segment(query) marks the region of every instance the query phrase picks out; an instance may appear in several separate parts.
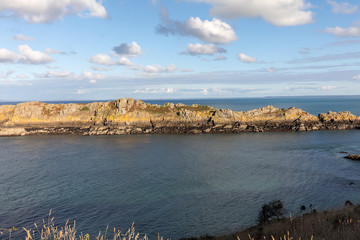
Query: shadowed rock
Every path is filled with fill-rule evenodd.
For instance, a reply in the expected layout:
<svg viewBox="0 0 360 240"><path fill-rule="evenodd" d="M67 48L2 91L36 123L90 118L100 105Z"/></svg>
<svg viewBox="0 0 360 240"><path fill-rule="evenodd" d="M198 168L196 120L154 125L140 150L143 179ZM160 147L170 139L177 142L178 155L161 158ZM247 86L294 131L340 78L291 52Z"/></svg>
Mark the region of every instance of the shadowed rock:
<svg viewBox="0 0 360 240"><path fill-rule="evenodd" d="M350 154L344 157L344 158L357 161L360 161L360 154Z"/></svg>

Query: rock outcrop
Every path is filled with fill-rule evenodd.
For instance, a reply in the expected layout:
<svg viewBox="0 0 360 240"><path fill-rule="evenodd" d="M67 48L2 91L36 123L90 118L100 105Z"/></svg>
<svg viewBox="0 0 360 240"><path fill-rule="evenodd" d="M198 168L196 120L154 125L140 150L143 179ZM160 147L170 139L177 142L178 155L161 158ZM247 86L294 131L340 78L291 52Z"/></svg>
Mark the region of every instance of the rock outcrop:
<svg viewBox="0 0 360 240"><path fill-rule="evenodd" d="M330 112L326 114L322 113L317 117L294 107L287 109L280 109L270 106L245 112L238 112L227 109L215 109L211 107L194 104L190 106L180 104L167 103L163 105L149 104L139 100L123 98L115 101L104 102L61 104L50 104L39 102L28 102L15 105L6 105L0 106L0 136L12 136L42 134L70 134L93 135L139 134L188 133L230 133L276 131L305 131L335 129L351 129L360 128L360 117L354 115L349 112L342 112L338 113Z"/></svg>
<svg viewBox="0 0 360 240"><path fill-rule="evenodd" d="M360 154L350 154L344 157L344 158L357 161L360 161Z"/></svg>

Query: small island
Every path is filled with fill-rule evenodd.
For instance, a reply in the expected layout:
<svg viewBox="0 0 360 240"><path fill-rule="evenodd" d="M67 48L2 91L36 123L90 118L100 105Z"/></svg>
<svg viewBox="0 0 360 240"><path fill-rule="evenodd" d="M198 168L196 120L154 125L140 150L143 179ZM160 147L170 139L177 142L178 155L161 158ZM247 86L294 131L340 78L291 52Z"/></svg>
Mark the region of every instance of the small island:
<svg viewBox="0 0 360 240"><path fill-rule="evenodd" d="M226 109L216 109L212 107L195 104L190 105L167 103L163 105L151 104L129 98L122 98L115 101L86 103L54 104L49 104L41 102L27 102L14 105L0 105L0 136L16 136L50 134L103 135L148 134L194 134L260 132L301 131L333 130L360 129L360 117L352 114L348 111L321 113L315 116L297 108L281 109L271 106L244 112L239 112Z"/></svg>

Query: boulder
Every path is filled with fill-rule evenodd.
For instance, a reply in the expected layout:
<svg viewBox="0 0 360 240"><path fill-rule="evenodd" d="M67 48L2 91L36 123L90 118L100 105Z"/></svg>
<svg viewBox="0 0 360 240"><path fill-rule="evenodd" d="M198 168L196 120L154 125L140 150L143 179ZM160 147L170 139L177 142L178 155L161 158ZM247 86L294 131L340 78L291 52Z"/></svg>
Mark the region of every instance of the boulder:
<svg viewBox="0 0 360 240"><path fill-rule="evenodd" d="M357 161L360 161L360 154L350 154L344 157L344 158Z"/></svg>

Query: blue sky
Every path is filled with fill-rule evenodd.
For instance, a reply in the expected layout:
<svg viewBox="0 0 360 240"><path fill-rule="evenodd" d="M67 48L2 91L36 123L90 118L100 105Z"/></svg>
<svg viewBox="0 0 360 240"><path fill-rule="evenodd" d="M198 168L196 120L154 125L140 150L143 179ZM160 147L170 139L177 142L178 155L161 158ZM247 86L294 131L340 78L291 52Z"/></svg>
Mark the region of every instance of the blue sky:
<svg viewBox="0 0 360 240"><path fill-rule="evenodd" d="M139 99L224 98L276 96L327 95L358 95L360 91L360 5L358 1L272 0L145 0L138 1L122 0L20 0L0 1L0 97L0 101L55 100L84 100L115 99L123 97L131 97Z"/></svg>

